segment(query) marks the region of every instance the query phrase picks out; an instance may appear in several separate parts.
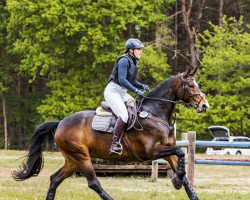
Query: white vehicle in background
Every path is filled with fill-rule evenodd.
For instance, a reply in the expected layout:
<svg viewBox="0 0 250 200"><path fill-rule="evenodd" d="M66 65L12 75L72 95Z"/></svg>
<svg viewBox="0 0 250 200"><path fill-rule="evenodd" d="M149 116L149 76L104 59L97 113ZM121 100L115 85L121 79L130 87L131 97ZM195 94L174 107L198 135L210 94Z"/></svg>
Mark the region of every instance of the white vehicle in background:
<svg viewBox="0 0 250 200"><path fill-rule="evenodd" d="M210 126L208 128L210 132L214 138L212 141L237 142L250 142L250 138L242 136L230 136L230 132L228 128L221 126ZM250 155L250 149L236 148L225 148L215 147L213 148L207 148L206 153L208 155L227 155L225 154L232 155Z"/></svg>

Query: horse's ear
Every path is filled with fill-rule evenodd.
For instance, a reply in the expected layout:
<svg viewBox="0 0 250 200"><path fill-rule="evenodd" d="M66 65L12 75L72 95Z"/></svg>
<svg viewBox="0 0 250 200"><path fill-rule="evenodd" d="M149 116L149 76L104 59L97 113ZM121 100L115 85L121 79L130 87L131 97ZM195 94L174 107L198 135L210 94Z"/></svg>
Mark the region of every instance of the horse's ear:
<svg viewBox="0 0 250 200"><path fill-rule="evenodd" d="M190 76L194 76L196 74L198 67L197 67L192 71L190 72Z"/></svg>
<svg viewBox="0 0 250 200"><path fill-rule="evenodd" d="M185 79L190 76L192 76L190 74L192 70L192 67L191 67L185 72L184 73L183 78L185 78Z"/></svg>

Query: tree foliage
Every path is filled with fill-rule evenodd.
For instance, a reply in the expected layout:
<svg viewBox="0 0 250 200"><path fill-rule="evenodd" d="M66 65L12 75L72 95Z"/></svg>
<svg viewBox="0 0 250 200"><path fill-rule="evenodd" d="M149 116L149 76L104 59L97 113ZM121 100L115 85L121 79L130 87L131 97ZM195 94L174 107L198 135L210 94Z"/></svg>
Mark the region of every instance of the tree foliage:
<svg viewBox="0 0 250 200"><path fill-rule="evenodd" d="M77 0L49 0L45 2L41 0L35 2L24 0L8 0L7 10L12 13L8 24L9 36L13 41L14 46L13 51L21 56L21 62L20 69L35 77L37 73L44 75L49 72L55 70L56 74L59 69L69 68L73 66L85 68L92 67L109 62L114 60L123 48L124 42L128 37L137 37L142 31L153 27L155 23L164 19L164 6L165 0L159 0L152 3L149 1L134 1L128 0L122 1L101 0L97 1L85 0L87 1Z"/></svg>
<svg viewBox="0 0 250 200"><path fill-rule="evenodd" d="M35 2L24 0L9 0L7 8L12 14L8 25L9 37L13 42L14 48L11 50L21 58L21 63L18 67L19 71L31 77L34 81L38 75L49 78L48 86L51 91L43 102L37 109L44 119L61 118L80 110L90 108L92 109L98 105L103 98L103 91L115 60L123 52L125 41L130 37L137 37L144 32L148 32L155 29L157 25L163 22L165 18L166 4L169 5L174 1L158 0L153 3L150 1L138 1L134 2L130 0L120 1L103 0L95 1L69 0L65 1L53 0L49 0L45 2L41 0ZM150 59L142 59L141 65L144 76L149 75L146 71L149 66L152 73L151 78L156 82L163 79L162 75L168 76L168 67L165 55L155 48L149 48L145 51ZM153 82L146 80L149 84Z"/></svg>
<svg viewBox="0 0 250 200"><path fill-rule="evenodd" d="M87 109L95 109L103 99L103 92L112 69L116 58L123 53L125 41L131 37L140 38L146 45L139 63L139 80L153 87L173 74L183 71L190 57L188 51L189 43L180 10L180 1L169 0L141 1L123 0L45 0L3 0L0 5L0 90L5 98L9 132L12 148L22 148L26 140L32 132L33 127L45 120L60 119L77 111ZM236 134L247 134L249 119L247 100L249 101L248 89L249 81L249 28L243 25L249 23L249 19L245 17L245 23L239 18L240 14L248 16L248 2L244 0L239 4L234 1L224 1L224 8L219 8L219 1L186 1L190 8L190 22L195 32L206 31L197 37L201 38L198 48L202 51L202 66L198 81L206 94L211 106L210 110L204 115L198 115L193 111L179 107L178 122L178 132L185 132L189 130L195 130L199 133L203 133L208 126L215 124L228 126ZM224 18L222 27L216 26L222 13L235 17L238 20ZM3 140L3 116L0 120L0 140ZM202 21L211 21L210 26ZM0 112L3 113L1 105Z"/></svg>
<svg viewBox="0 0 250 200"><path fill-rule="evenodd" d="M10 58L8 54L7 49L8 41L6 40L7 32L6 28L7 26L7 20L9 16L9 13L4 9L6 4L6 2L5 1L1 1L0 6L0 49L0 61L1 59L0 66L0 91L3 92L3 93L8 91L8 82L12 81L11 80L10 76L10 72L13 70L11 64Z"/></svg>
<svg viewBox="0 0 250 200"><path fill-rule="evenodd" d="M212 31L205 30L200 36L201 40L199 44L203 55L202 64L202 70L200 74L200 82L202 90L206 92L211 107L206 114L202 116L192 112L183 110L182 113L186 113L181 116L182 121L181 129L184 130L190 127L201 132L210 125L223 125L229 128L233 134L240 135L248 135L250 122L249 117L249 102L250 98L249 94L250 80L250 73L249 68L250 64L250 42L249 25L244 26L242 18L236 20L231 17L227 19L224 15L222 27L210 23ZM197 121L201 121L203 123L194 123ZM186 117L188 116L193 116L191 119Z"/></svg>

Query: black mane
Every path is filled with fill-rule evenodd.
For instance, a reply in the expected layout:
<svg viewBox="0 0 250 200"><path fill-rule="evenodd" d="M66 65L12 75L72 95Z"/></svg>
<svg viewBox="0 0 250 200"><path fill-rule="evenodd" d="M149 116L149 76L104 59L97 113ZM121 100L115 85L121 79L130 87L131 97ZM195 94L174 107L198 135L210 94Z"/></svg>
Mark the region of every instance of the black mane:
<svg viewBox="0 0 250 200"><path fill-rule="evenodd" d="M148 93L147 97L158 97L162 96L162 93L164 93L165 89L170 87L171 84L173 80L176 76L173 76L169 78L164 81L158 85Z"/></svg>

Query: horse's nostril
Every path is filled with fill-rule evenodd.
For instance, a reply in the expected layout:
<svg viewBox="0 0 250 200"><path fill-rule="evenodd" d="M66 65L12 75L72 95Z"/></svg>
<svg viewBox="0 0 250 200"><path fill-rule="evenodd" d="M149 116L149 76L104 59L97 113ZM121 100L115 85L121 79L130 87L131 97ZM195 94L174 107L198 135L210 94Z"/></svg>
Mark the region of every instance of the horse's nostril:
<svg viewBox="0 0 250 200"><path fill-rule="evenodd" d="M208 108L206 104L203 104L202 106L202 110L207 110L207 108Z"/></svg>

